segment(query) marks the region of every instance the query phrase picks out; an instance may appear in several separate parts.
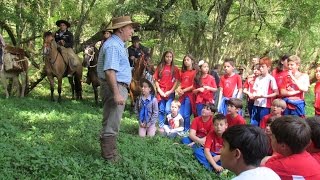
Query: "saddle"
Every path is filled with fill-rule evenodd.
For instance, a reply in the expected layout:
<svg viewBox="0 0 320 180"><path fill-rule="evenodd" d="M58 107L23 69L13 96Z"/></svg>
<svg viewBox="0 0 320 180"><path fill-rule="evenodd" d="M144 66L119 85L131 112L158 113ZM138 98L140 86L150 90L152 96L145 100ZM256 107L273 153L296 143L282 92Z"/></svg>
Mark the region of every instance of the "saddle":
<svg viewBox="0 0 320 180"><path fill-rule="evenodd" d="M20 72L23 71L23 67L18 63L25 60L25 51L21 48L9 46L6 46L5 48L3 60L4 64L4 70L8 72L12 72L12 71L16 72Z"/></svg>

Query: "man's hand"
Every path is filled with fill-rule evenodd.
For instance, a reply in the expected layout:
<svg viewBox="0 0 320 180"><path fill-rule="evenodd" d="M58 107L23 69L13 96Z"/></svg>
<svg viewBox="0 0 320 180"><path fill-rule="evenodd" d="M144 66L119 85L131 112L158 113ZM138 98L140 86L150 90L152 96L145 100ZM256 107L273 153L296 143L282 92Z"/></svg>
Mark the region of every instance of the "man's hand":
<svg viewBox="0 0 320 180"><path fill-rule="evenodd" d="M125 102L123 97L118 93L117 92L114 96L114 99L117 105L125 105Z"/></svg>

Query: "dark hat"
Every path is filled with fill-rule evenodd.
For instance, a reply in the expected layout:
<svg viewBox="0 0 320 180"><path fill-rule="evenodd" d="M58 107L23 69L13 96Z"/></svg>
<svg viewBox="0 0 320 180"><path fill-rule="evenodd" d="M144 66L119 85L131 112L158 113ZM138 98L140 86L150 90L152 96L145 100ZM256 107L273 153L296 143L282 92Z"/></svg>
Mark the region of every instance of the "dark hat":
<svg viewBox="0 0 320 180"><path fill-rule="evenodd" d="M56 25L59 27L61 23L63 23L69 28L71 26L69 22L65 20L58 20L57 22L56 20Z"/></svg>
<svg viewBox="0 0 320 180"><path fill-rule="evenodd" d="M131 38L131 42L139 42L140 40L139 36L132 36Z"/></svg>
<svg viewBox="0 0 320 180"><path fill-rule="evenodd" d="M143 83L147 83L148 85L151 89L151 94L155 95L155 90L154 86L148 79L144 78L143 77L140 81L140 86L144 85L143 84Z"/></svg>
<svg viewBox="0 0 320 180"><path fill-rule="evenodd" d="M107 30L111 30L120 28L130 24L134 27L140 26L139 25L139 23L133 22L130 17L131 16L120 16L122 17L117 17L112 19L112 23L110 27L107 28Z"/></svg>

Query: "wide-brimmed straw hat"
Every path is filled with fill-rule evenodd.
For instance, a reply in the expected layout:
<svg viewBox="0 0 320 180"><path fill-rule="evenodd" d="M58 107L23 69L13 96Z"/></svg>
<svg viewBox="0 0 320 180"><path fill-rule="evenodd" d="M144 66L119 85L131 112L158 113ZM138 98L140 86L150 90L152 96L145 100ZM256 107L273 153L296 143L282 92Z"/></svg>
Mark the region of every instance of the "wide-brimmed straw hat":
<svg viewBox="0 0 320 180"><path fill-rule="evenodd" d="M138 27L139 25L139 23L133 22L130 17L131 16L120 16L122 17L117 17L112 19L111 27L110 25L107 29L107 30L111 30L120 28L130 24L134 27Z"/></svg>
<svg viewBox="0 0 320 180"><path fill-rule="evenodd" d="M155 95L155 90L154 86L148 79L144 78L143 77L140 81L140 86L144 85L143 84L143 83L147 83L151 90L151 94Z"/></svg>
<svg viewBox="0 0 320 180"><path fill-rule="evenodd" d="M69 28L71 25L68 21L64 20L58 20L57 22L56 20L56 24L59 28L60 26L60 24L63 23Z"/></svg>

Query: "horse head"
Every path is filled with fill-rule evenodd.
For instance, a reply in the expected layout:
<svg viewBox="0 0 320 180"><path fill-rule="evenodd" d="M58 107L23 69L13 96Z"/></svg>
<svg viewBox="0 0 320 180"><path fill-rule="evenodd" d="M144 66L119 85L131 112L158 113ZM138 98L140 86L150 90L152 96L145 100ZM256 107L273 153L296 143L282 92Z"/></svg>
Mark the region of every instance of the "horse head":
<svg viewBox="0 0 320 180"><path fill-rule="evenodd" d="M97 55L96 52L97 54L97 49L92 45L88 45L90 46L86 46L84 50L83 56L83 58L84 56L82 65L83 67L87 67L87 68L93 65L91 65L95 60L95 56Z"/></svg>
<svg viewBox="0 0 320 180"><path fill-rule="evenodd" d="M52 42L54 42L54 38L52 33L49 31L47 32L45 32L43 38L44 38L43 53L45 55L49 55L51 51L52 47Z"/></svg>

